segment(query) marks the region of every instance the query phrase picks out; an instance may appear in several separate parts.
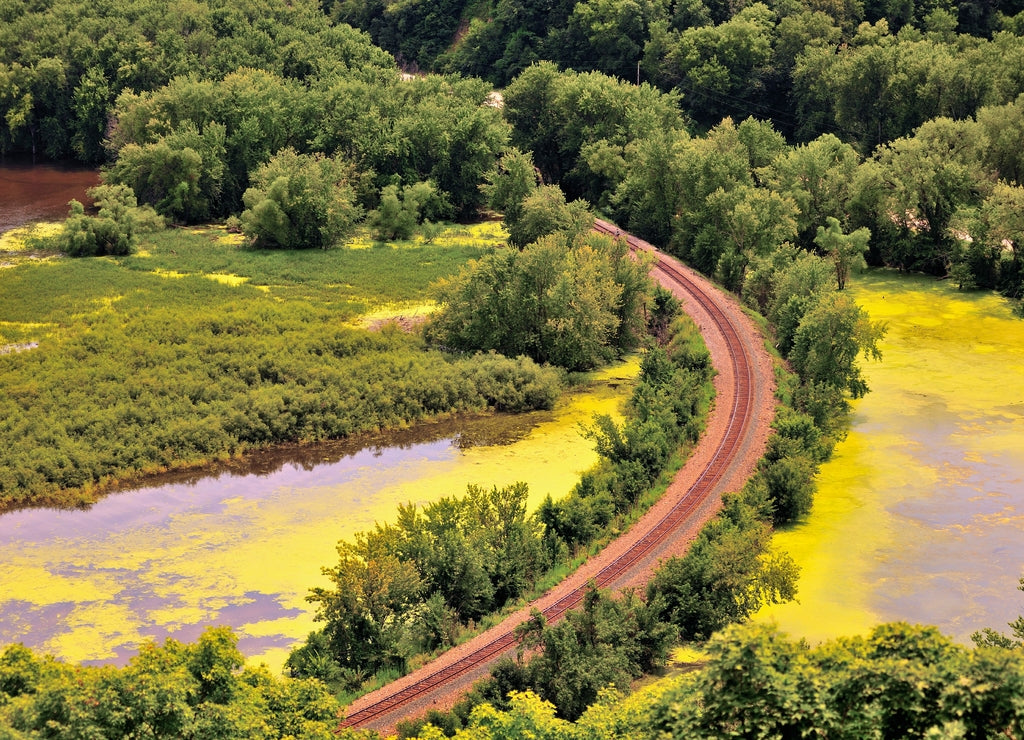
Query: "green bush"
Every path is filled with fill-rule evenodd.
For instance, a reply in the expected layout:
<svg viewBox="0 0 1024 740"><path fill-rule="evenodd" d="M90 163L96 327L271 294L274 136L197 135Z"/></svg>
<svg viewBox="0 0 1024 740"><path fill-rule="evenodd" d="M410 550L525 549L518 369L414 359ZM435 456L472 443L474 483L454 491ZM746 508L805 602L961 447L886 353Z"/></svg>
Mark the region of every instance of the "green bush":
<svg viewBox="0 0 1024 740"><path fill-rule="evenodd" d="M76 257L131 254L137 242L136 223L138 210L135 197L130 188L122 185L101 185L89 189L87 193L94 201L99 210L96 216L86 216L83 205L75 199L70 202L71 213L57 239L58 248L69 256ZM153 224L153 218L144 212L147 224Z"/></svg>
<svg viewBox="0 0 1024 740"><path fill-rule="evenodd" d="M242 197L247 209L240 216L242 230L255 246L275 248L330 248L352 233L362 213L361 208L355 201L355 190L350 183L355 174L353 168L341 160L317 155L298 154L291 148L277 153L269 162L257 169L252 178L253 184Z"/></svg>

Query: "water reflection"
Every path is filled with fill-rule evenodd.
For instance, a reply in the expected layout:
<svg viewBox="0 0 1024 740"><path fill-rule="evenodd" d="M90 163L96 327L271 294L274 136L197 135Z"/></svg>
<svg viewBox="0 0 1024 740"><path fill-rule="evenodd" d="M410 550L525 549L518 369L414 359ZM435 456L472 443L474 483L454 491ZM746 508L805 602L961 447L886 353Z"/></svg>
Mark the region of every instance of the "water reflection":
<svg viewBox="0 0 1024 740"><path fill-rule="evenodd" d="M1024 376L1024 322L1013 316L1006 302L991 293L962 293L934 280L877 271L856 281L851 291L873 318L889 323L882 346L883 362L863 365L872 392L855 403L852 431L822 470L813 512L806 522L776 536L776 547L791 551L802 567L799 603L764 610L788 632L815 640L867 630L877 622L899 620L937 625L946 634L967 643L972 632L988 626L1001 629L1024 610L1017 583L1024 570L1024 424L1020 378Z"/></svg>
<svg viewBox="0 0 1024 740"><path fill-rule="evenodd" d="M0 165L0 234L20 226L37 221L60 221L68 216L68 203L72 198L88 204L86 190L100 182L97 170L70 167L57 164L35 164L6 161Z"/></svg>
<svg viewBox="0 0 1024 740"><path fill-rule="evenodd" d="M88 662L124 662L146 639L194 639L207 625L228 624L235 627L242 651L279 668L290 647L315 627L305 594L320 582L320 568L335 561L334 544L391 519L399 503L421 503L463 493L468 483L503 486L525 479L530 487L532 509L547 495L563 496L596 458L590 442L579 435L579 425L590 421L594 413L615 413L627 390L612 388L619 380L606 379L584 394L577 394L553 412L451 420L361 441L282 449L216 465L210 470L172 473L147 481L144 488L113 493L86 510L23 510L0 516L0 645L18 641L68 660Z"/></svg>

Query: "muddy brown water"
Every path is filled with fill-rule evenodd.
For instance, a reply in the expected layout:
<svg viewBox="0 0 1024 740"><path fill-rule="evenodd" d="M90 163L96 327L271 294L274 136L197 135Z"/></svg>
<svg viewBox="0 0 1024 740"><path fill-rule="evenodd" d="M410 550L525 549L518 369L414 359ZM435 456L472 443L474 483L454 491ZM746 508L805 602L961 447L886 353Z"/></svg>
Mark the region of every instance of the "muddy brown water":
<svg viewBox="0 0 1024 740"><path fill-rule="evenodd" d="M88 205L87 189L100 183L98 170L55 164L35 164L13 161L2 161L0 165L0 234L20 226L39 221L60 221L67 217L69 200L76 199Z"/></svg>

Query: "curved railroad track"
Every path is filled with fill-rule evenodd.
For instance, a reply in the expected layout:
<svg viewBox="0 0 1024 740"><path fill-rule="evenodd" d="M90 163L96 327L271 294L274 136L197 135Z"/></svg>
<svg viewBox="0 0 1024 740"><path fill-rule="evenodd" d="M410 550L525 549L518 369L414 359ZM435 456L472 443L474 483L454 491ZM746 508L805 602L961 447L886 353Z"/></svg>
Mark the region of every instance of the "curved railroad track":
<svg viewBox="0 0 1024 740"><path fill-rule="evenodd" d="M626 532L555 588L472 640L449 651L422 668L350 704L343 726L371 728L383 732L393 731L396 721L421 714L431 707L444 708L481 676L497 659L515 648L514 629L536 608L552 623L582 602L589 581L601 588L617 590L643 585L660 559L683 552L704 523L719 509L721 493L738 488L750 474L763 449L772 414L760 412L772 409L774 385L771 361L763 347L763 341L733 299L690 270L647 243L599 220L594 230L614 236L624 236L631 249L653 255L652 277L679 297L704 334L716 372L716 403L701 441L659 502Z"/></svg>

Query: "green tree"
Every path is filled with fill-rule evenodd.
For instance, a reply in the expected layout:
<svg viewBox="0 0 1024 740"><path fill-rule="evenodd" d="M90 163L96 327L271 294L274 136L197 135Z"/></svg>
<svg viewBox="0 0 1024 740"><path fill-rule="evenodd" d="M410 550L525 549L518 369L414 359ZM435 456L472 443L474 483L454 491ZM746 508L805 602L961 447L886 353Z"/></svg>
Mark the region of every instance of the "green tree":
<svg viewBox="0 0 1024 740"><path fill-rule="evenodd" d="M350 543L340 542L337 548L340 560L336 566L321 569L332 583L332 588L316 587L306 599L317 606L316 619L326 623L324 628L334 660L342 667L374 671L382 667L400 667L404 661L399 645L404 620L411 607L418 603L424 585L413 563L400 560L392 554L368 555Z"/></svg>
<svg viewBox="0 0 1024 740"><path fill-rule="evenodd" d="M553 703L559 716L575 720L597 699L600 691L611 685L624 690L631 680L664 664L672 637L672 627L657 622L651 609L632 592L614 600L591 585L584 596L582 608L568 612L563 620L554 626L545 626L542 619L535 623L533 631L520 632L524 647L538 646L542 649L526 666L529 684L542 697Z"/></svg>
<svg viewBox="0 0 1024 740"><path fill-rule="evenodd" d="M637 273L643 266L631 265L626 248L610 239L592 233L573 239L562 234L551 234L519 251L505 250L484 257L436 286L441 310L432 318L427 333L434 342L459 350L494 350L508 356L527 355L539 362L548 362L570 369L590 368L605 361L623 348L635 346L637 327L643 327L641 314L648 283L641 281Z"/></svg>
<svg viewBox="0 0 1024 740"><path fill-rule="evenodd" d="M375 239L382 241L391 240L407 240L411 238L425 211L432 210L431 206L437 201L436 191L432 183L420 182L403 187L400 192L397 185L388 185L381 191L380 206L367 214L367 222L373 231Z"/></svg>
<svg viewBox="0 0 1024 740"><path fill-rule="evenodd" d="M647 599L658 610L659 618L675 626L683 640L704 639L728 624L745 620L763 605L791 600L795 595L797 567L787 555L769 553L770 527L757 519L755 511L736 496L727 501L724 511L703 528L685 556L671 558L662 565L648 584Z"/></svg>
<svg viewBox="0 0 1024 740"><path fill-rule="evenodd" d="M301 155L290 149L281 151L254 174L254 186L247 190L244 197L246 209L241 216L243 232L259 247L302 248L329 248L351 234L361 213L351 182L354 174L351 166L342 160L315 155Z"/></svg>
<svg viewBox="0 0 1024 740"><path fill-rule="evenodd" d="M757 110L763 95L765 74L771 55L775 24L772 11L760 2L748 5L720 25L704 25L683 30L673 37L660 66L659 77L680 91L687 111L697 120L710 125L728 116L747 114L753 109Z"/></svg>
<svg viewBox="0 0 1024 740"><path fill-rule="evenodd" d="M593 216L590 212L589 205L585 201L579 200L568 203L562 190L556 184L534 187L512 214L505 213L505 222L509 235L509 242L514 246L523 247L556 232L564 232L574 237L581 235L590 229L593 223Z"/></svg>
<svg viewBox="0 0 1024 740"><path fill-rule="evenodd" d="M798 207L797 222L797 243L805 249L812 251L817 228L830 217L844 219L847 212L851 185L859 160L855 150L832 134L825 134L810 142L793 147L774 160L761 174L768 187L793 199Z"/></svg>
<svg viewBox="0 0 1024 740"><path fill-rule="evenodd" d="M595 203L601 198L600 188L593 188L595 181L612 188L618 183L604 181L591 170L588 155L610 147L622 151L632 142L665 130L680 130L683 126L676 95L665 95L646 83L636 86L599 73L559 72L553 63L531 65L504 90L504 108L506 117L513 127L512 144L523 151L530 151L546 183L558 183L571 198L584 197Z"/></svg>
<svg viewBox="0 0 1024 740"><path fill-rule="evenodd" d="M865 254L868 250L868 243L871 231L864 226L848 234L843 234L839 221L831 216L827 218L827 228L819 226L814 242L834 266L838 291L844 290L852 268L866 268Z"/></svg>
<svg viewBox="0 0 1024 740"><path fill-rule="evenodd" d="M857 363L858 355L877 360L882 357L877 345L884 334L884 325L870 321L866 314L849 296L839 293L825 294L801 319L793 337L793 347L788 357L802 383L830 385L858 399L867 393L868 388Z"/></svg>
<svg viewBox="0 0 1024 740"><path fill-rule="evenodd" d="M486 182L482 187L489 207L503 214L506 224L518 223L521 219L524 201L535 191L538 185L537 173L530 154L521 152L513 146L501 156L495 168L486 177Z"/></svg>
<svg viewBox="0 0 1024 740"><path fill-rule="evenodd" d="M186 122L173 132L145 145L128 144L119 151L117 159L105 175L107 182L129 185L140 202L151 205L161 214L176 222L193 223L208 220L216 211L225 169L225 126L211 122L201 131L190 122Z"/></svg>
<svg viewBox="0 0 1024 740"><path fill-rule="evenodd" d="M551 51L551 57L566 67L581 71L597 71L628 81L636 78L651 24L668 19L669 4L663 0L586 0L575 5L566 25L550 29L544 46Z"/></svg>

